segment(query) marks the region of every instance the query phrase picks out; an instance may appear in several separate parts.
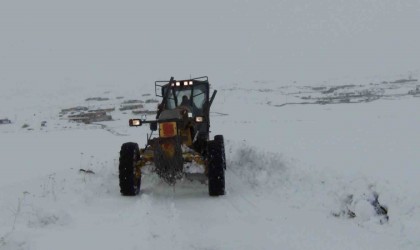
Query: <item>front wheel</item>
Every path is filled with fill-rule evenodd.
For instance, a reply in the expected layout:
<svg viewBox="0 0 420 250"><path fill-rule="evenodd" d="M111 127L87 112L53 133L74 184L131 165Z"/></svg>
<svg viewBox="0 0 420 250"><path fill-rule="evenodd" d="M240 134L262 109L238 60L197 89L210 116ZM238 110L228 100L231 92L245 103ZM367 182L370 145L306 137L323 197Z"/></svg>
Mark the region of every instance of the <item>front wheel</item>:
<svg viewBox="0 0 420 250"><path fill-rule="evenodd" d="M219 196L225 194L225 170L226 166L224 145L222 136L216 136L214 141L210 141L208 144L209 161L208 170L209 194L211 196Z"/></svg>
<svg viewBox="0 0 420 250"><path fill-rule="evenodd" d="M130 142L124 143L121 147L119 162L119 177L120 191L122 195L127 196L134 196L138 194L140 189L141 181L141 174L137 173L136 169L136 165L138 161L140 156L138 144Z"/></svg>

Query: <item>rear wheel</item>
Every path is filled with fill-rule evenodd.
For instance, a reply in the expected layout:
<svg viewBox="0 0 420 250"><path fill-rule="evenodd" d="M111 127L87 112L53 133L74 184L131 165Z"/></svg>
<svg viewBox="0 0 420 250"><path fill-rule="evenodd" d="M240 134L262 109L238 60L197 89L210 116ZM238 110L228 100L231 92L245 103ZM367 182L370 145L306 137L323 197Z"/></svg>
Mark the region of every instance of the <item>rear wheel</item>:
<svg viewBox="0 0 420 250"><path fill-rule="evenodd" d="M209 192L209 196L219 196L225 194L225 170L226 166L224 149L223 136L219 135L215 136L215 140L208 143L209 163L208 170Z"/></svg>
<svg viewBox="0 0 420 250"><path fill-rule="evenodd" d="M134 196L138 194L140 189L141 181L141 175L136 174L136 164L138 161L140 156L138 144L130 142L128 143L124 143L121 147L119 162L119 177L120 191L122 195L127 196Z"/></svg>

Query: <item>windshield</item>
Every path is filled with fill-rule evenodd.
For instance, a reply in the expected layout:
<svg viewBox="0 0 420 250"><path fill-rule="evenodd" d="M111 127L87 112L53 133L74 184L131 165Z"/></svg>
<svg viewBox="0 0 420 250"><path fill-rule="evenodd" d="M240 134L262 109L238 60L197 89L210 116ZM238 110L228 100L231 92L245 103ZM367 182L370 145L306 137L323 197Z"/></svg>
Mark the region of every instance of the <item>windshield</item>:
<svg viewBox="0 0 420 250"><path fill-rule="evenodd" d="M193 116L202 115L204 106L207 99L208 99L205 85L196 85L180 88L173 88L169 90L172 91L168 94L168 98L166 104L166 109L173 109L180 106L186 106L190 108L193 112ZM166 92L168 88L164 88L164 92Z"/></svg>

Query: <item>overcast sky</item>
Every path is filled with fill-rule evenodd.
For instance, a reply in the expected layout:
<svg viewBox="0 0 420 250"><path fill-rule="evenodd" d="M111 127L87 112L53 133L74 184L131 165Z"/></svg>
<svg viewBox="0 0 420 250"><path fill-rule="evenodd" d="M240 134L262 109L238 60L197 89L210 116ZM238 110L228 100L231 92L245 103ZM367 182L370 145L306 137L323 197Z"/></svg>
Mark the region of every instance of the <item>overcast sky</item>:
<svg viewBox="0 0 420 250"><path fill-rule="evenodd" d="M171 76L178 78L207 75L212 79L226 84L248 80L278 80L286 83L293 80L309 83L350 76L360 77L403 73L420 69L420 0L298 0L244 1L235 0L213 1L182 0L176 1L138 1L76 0L69 1L25 0L1 0L0 6L0 82L2 86L25 83L37 86L45 86L53 84L88 84L93 83L120 84L167 79Z"/></svg>

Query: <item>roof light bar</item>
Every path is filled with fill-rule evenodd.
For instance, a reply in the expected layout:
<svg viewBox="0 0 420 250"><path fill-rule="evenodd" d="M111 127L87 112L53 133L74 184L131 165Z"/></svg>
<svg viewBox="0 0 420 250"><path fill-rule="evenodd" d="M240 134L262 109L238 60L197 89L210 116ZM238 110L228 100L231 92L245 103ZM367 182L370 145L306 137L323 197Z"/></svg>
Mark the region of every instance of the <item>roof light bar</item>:
<svg viewBox="0 0 420 250"><path fill-rule="evenodd" d="M191 86L193 85L193 81L191 80L181 80L183 81L179 81L173 82L169 85L173 87L176 86L178 87L183 86Z"/></svg>

